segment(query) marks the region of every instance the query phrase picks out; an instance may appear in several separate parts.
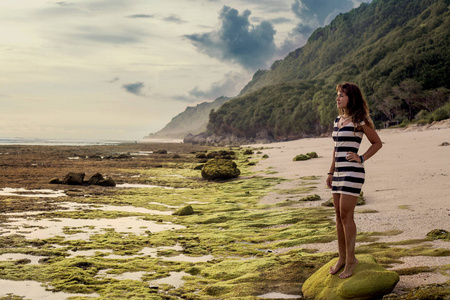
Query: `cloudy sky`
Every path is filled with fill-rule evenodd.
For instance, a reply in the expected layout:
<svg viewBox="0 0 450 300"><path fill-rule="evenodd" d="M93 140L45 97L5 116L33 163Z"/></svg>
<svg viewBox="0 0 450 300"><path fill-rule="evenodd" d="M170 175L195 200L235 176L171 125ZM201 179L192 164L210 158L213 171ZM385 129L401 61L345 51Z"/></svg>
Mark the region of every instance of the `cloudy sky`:
<svg viewBox="0 0 450 300"><path fill-rule="evenodd" d="M175 116L190 106L222 96L235 96L251 78L255 70L268 68L274 60L282 58L291 51L303 45L311 32L318 27L326 25L339 13L348 11L366 0L73 0L63 1L41 0L0 0L0 7L0 138L26 137L31 138L55 138L137 140L150 133L160 130Z"/></svg>

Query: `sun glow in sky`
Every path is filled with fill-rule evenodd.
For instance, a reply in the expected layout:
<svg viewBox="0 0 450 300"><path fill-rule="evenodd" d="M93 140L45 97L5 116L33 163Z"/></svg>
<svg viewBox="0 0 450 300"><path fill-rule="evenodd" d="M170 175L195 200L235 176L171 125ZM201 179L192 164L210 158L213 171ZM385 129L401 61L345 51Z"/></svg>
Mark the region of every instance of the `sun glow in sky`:
<svg viewBox="0 0 450 300"><path fill-rule="evenodd" d="M162 129L172 118L190 106L222 96L235 96L251 78L255 70L269 68L274 60L282 58L291 51L304 45L309 34L318 27L328 24L337 14L358 6L363 0L107 0L77 0L69 1L33 0L1 0L0 5L0 59L1 65L0 88L0 137L138 140L144 136Z"/></svg>

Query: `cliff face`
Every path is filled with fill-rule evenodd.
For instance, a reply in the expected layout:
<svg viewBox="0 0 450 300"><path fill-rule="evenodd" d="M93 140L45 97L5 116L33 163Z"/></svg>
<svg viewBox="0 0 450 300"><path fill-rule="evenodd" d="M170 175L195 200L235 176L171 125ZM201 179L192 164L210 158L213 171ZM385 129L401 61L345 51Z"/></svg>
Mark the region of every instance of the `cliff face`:
<svg viewBox="0 0 450 300"><path fill-rule="evenodd" d="M151 133L143 139L158 138L169 138L180 139L189 134L198 134L206 130L206 126L209 120L209 115L212 110L216 110L231 98L226 97L220 97L211 102L204 102L194 107L187 107L185 111L176 116L162 129L155 133Z"/></svg>

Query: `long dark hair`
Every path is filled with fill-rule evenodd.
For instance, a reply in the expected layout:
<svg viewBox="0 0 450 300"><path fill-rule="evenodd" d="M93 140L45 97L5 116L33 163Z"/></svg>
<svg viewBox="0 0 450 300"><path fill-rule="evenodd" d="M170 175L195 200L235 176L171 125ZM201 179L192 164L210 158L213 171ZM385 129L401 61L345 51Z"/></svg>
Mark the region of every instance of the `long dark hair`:
<svg viewBox="0 0 450 300"><path fill-rule="evenodd" d="M370 117L368 104L365 98L362 94L358 86L352 83L344 82L345 83L338 84L336 88L336 92L344 92L348 97L347 112L352 118L352 122L356 125L363 121L370 127L374 129L374 125L372 120ZM341 109L339 109L339 114L343 116L344 111Z"/></svg>

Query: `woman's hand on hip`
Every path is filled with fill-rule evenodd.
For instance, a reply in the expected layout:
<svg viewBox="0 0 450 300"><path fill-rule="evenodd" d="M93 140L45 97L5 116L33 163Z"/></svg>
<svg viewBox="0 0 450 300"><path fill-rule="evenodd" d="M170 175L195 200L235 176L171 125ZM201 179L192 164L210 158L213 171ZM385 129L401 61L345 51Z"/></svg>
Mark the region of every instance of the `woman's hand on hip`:
<svg viewBox="0 0 450 300"><path fill-rule="evenodd" d="M346 159L349 161L355 161L361 163L361 159L359 155L357 153L351 152L347 152Z"/></svg>

